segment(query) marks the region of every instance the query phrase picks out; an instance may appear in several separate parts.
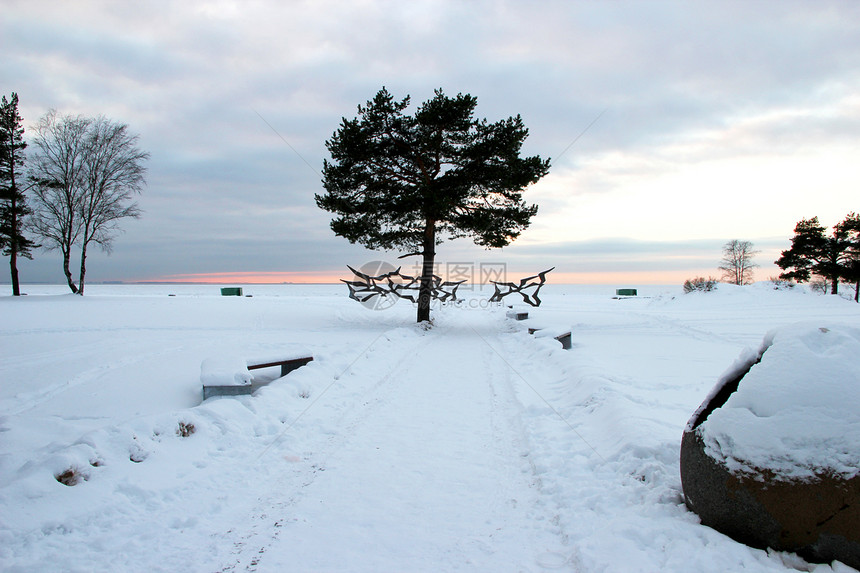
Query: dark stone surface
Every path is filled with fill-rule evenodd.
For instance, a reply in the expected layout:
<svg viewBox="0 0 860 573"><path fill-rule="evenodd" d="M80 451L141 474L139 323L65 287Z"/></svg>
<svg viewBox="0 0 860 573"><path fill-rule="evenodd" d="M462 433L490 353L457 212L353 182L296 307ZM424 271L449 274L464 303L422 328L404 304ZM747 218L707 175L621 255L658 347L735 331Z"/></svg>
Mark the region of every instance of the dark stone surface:
<svg viewBox="0 0 860 573"><path fill-rule="evenodd" d="M750 546L795 552L812 562L829 562L837 560L860 570L860 477L845 479L831 475L818 475L808 480L788 479L764 468L753 475L734 473L723 463L707 455L703 441L696 430L711 412L723 405L742 380L745 371L733 380L728 380L709 402L703 403L689 423L682 439L680 465L683 491L687 507L699 515L702 523Z"/></svg>

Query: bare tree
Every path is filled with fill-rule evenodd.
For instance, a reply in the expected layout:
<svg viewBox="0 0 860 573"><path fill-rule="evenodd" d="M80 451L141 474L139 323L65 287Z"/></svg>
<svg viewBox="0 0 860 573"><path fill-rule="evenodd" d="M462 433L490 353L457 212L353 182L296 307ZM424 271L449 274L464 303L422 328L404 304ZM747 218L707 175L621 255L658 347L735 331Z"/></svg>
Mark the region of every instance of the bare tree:
<svg viewBox="0 0 860 573"><path fill-rule="evenodd" d="M32 164L31 173L35 191L33 229L45 242L46 249L60 249L63 256L63 270L72 293L84 294L87 250L92 242L108 253L119 230L119 220L127 217L138 218L141 210L131 200L145 184L143 162L150 156L137 147L138 136L130 133L127 125L113 122L103 117L60 116L52 109L35 127L36 135L34 142L37 152ZM80 246L81 258L77 286L71 272L71 253L74 246Z"/></svg>
<svg viewBox="0 0 860 573"><path fill-rule="evenodd" d="M118 225L119 220L125 218L139 218L141 211L135 202L129 203L145 184L143 163L150 155L137 147L138 136L130 133L127 125L113 122L100 116L90 124L86 141L81 200L79 206L81 256L78 289L83 294L85 282L87 249L90 243L96 244L105 252L111 252L113 239L121 230Z"/></svg>
<svg viewBox="0 0 860 573"><path fill-rule="evenodd" d="M33 182L34 199L32 225L34 232L43 239L43 247L49 250L59 249L63 257L63 271L69 287L74 294L78 292L70 270L72 248L77 243L80 233L80 222L76 212L81 201L82 188L81 184L85 151L85 139L91 120L81 116L59 116L55 110L50 110L33 129L37 133L33 143L37 153L31 158L31 178Z"/></svg>
<svg viewBox="0 0 860 573"><path fill-rule="evenodd" d="M754 256L761 251L753 250L753 244L748 241L742 241L734 239L725 244L723 248L723 257L719 268L722 272L722 279L729 283L739 285L749 284L753 282L753 271L758 265L752 262Z"/></svg>

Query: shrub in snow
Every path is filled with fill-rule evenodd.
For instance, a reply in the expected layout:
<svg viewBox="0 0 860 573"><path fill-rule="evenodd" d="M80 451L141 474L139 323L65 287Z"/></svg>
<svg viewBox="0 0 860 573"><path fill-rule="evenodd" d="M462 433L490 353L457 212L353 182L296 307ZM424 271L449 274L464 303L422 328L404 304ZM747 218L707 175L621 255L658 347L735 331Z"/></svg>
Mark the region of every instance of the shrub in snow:
<svg viewBox="0 0 860 573"><path fill-rule="evenodd" d="M82 480L86 481L89 477L78 468L73 466L54 476L56 480L66 486L73 486L78 484Z"/></svg>
<svg viewBox="0 0 860 573"><path fill-rule="evenodd" d="M192 435L196 430L194 424L189 422L180 421L176 430L176 434L181 437L188 437Z"/></svg>
<svg viewBox="0 0 860 573"><path fill-rule="evenodd" d="M751 546L796 552L813 562L839 560L855 568L860 566L860 381L860 329L844 325L796 325L768 334L758 352L747 351L725 374L688 423L681 444L681 475L686 505L700 516L703 523Z"/></svg>
<svg viewBox="0 0 860 573"><path fill-rule="evenodd" d="M702 277L694 277L696 278L686 280L683 287L685 293L690 293L696 291L708 292L717 289L718 280L712 277L706 279Z"/></svg>
<svg viewBox="0 0 860 573"><path fill-rule="evenodd" d="M767 280L773 285L773 290L784 290L793 289L797 284L793 281L776 277L771 277Z"/></svg>

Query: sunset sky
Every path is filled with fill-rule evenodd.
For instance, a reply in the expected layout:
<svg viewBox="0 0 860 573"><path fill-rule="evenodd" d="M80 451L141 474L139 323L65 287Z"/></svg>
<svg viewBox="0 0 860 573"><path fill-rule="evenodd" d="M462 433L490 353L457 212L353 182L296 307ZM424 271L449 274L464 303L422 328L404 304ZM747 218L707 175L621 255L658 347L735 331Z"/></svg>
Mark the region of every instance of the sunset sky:
<svg viewBox="0 0 860 573"><path fill-rule="evenodd" d="M414 104L429 99L435 88L477 96L477 115L493 122L519 113L531 132L523 152L552 159L551 173L525 193L526 200L541 207L531 226L510 248L488 252L463 239L438 248L440 262L506 263L511 279L555 266L554 280L567 282L672 284L697 275L717 275L722 244L731 239L750 240L758 250L759 280L779 274L772 262L787 247L796 221L816 215L829 227L860 207L860 3L847 1L630 2L396 1L125 2L5 0L0 25L0 93L18 93L26 130L52 107L64 114L104 115L129 124L150 156L141 220L127 220L110 256L93 253L88 262L89 281L307 282L349 278L346 266L396 258L399 253L371 252L335 236L327 226L331 216L315 206L326 142L341 121L384 86L397 98L411 95ZM63 282L59 255L41 252L19 265L23 282Z"/></svg>

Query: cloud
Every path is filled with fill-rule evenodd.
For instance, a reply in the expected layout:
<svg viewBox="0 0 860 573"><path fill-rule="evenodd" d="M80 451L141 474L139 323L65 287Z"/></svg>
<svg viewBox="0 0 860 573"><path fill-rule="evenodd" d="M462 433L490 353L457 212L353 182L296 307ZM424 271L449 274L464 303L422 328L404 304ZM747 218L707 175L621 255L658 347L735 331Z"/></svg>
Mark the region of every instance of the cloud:
<svg viewBox="0 0 860 573"><path fill-rule="evenodd" d="M20 97L26 126L53 107L64 113L101 114L128 123L150 155L147 187L140 199L145 218L127 223L111 257L89 265L94 276L139 278L146 274L242 270L316 270L322 260L337 268L361 252L328 231L328 215L316 209L312 195L321 191L319 170L327 154L324 145L340 122L384 85L398 98L410 93L418 104L440 86L448 93L467 92L478 98L478 115L492 121L520 113L531 132L523 152L554 159L552 173L525 195L542 206L537 219L510 253L551 245L586 265L608 265L578 250L592 240L628 249L634 266L643 243L681 249L686 241L787 236L800 217L840 218L856 207L857 128L860 115L860 6L851 3L786 1L701 3L669 2L497 2L493 1L231 2L95 2L10 1L0 25L0 74ZM665 256L659 264L673 268L693 261ZM563 154L575 137L599 115L599 120Z"/></svg>

